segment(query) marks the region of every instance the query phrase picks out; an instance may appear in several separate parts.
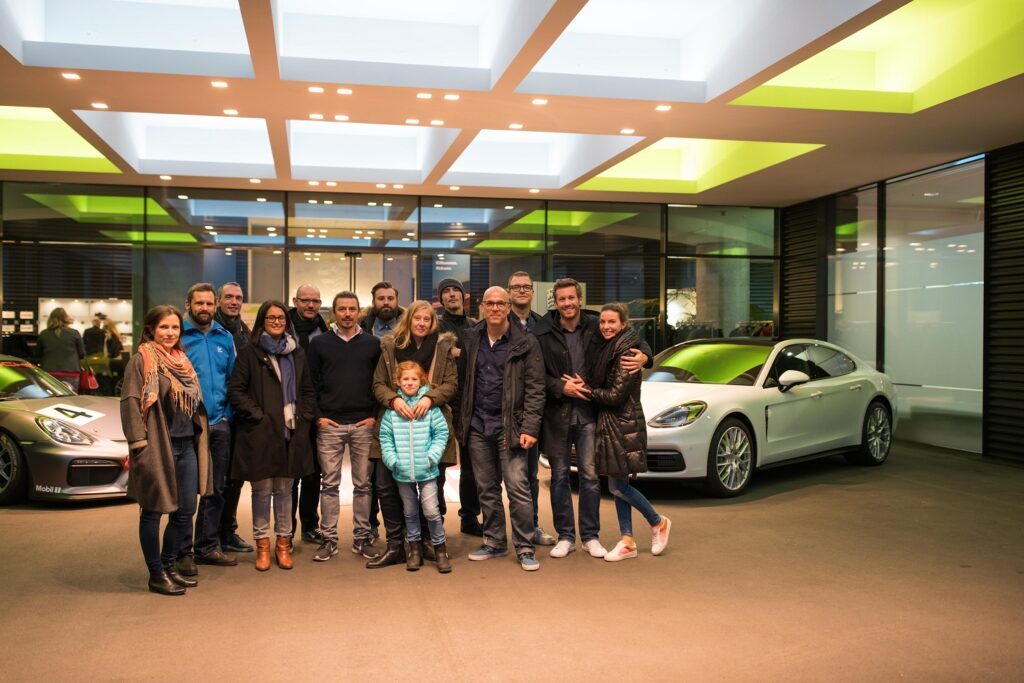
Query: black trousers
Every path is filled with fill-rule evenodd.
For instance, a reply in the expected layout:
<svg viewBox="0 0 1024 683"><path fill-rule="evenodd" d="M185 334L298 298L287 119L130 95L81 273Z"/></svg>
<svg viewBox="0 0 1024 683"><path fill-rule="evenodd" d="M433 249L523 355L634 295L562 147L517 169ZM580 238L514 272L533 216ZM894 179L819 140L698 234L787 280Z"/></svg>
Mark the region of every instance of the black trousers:
<svg viewBox="0 0 1024 683"><path fill-rule="evenodd" d="M460 471L459 494L461 503L459 513L460 518L477 520L481 514L481 508L472 462L467 450L460 453Z"/></svg>

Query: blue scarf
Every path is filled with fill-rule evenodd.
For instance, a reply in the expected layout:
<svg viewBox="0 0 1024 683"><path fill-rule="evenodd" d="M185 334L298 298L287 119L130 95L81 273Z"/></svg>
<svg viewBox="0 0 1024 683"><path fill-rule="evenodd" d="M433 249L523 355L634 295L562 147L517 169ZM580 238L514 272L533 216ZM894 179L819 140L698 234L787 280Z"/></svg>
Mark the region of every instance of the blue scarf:
<svg viewBox="0 0 1024 683"><path fill-rule="evenodd" d="M296 383L294 363L292 354L297 346L295 339L286 333L280 339L275 340L265 332L260 336L260 347L275 360L281 382L286 433L289 438L295 427Z"/></svg>

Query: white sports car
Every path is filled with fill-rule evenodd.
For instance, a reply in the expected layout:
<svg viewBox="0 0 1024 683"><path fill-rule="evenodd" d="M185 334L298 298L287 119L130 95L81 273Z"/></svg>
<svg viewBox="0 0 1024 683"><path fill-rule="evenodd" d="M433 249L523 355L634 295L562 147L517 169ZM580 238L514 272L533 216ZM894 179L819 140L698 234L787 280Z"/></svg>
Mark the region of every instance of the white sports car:
<svg viewBox="0 0 1024 683"><path fill-rule="evenodd" d="M740 495L748 486L755 470L838 453L861 465L881 465L888 455L896 422L896 399L891 379L836 345L809 339L770 340L726 338L686 342L669 348L656 356L652 369L645 371L641 400L648 423L648 471L641 478L703 478L710 493L724 497Z"/></svg>

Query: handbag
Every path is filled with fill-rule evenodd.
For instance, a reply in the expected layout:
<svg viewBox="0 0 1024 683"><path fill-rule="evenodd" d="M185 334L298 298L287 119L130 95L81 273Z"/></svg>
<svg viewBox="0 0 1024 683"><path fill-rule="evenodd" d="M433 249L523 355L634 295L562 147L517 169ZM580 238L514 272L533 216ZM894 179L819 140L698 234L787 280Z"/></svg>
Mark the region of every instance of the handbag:
<svg viewBox="0 0 1024 683"><path fill-rule="evenodd" d="M79 390L88 390L93 391L98 389L99 387L98 381L95 375L91 369L82 369L79 374Z"/></svg>

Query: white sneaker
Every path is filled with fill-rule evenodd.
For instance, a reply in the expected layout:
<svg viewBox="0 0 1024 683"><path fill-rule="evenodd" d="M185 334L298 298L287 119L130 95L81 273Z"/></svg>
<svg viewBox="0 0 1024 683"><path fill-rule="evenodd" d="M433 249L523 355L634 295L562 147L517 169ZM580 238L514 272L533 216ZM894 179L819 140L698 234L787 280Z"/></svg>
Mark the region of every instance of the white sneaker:
<svg viewBox="0 0 1024 683"><path fill-rule="evenodd" d="M662 515L662 521L659 525L651 527L653 536L652 541L652 555L656 556L662 554L667 546L671 527L671 520Z"/></svg>
<svg viewBox="0 0 1024 683"><path fill-rule="evenodd" d="M615 562L627 559L632 559L637 557L638 553L635 545L631 550L621 539L612 550L608 551L604 557L604 560L610 562Z"/></svg>
<svg viewBox="0 0 1024 683"><path fill-rule="evenodd" d="M557 558L564 558L570 553L576 550L575 543L567 540L559 540L551 550L549 553L550 557Z"/></svg>
<svg viewBox="0 0 1024 683"><path fill-rule="evenodd" d="M592 539L583 543L583 548L588 551L591 556L595 558L601 558L606 557L607 551L600 543L598 539Z"/></svg>

